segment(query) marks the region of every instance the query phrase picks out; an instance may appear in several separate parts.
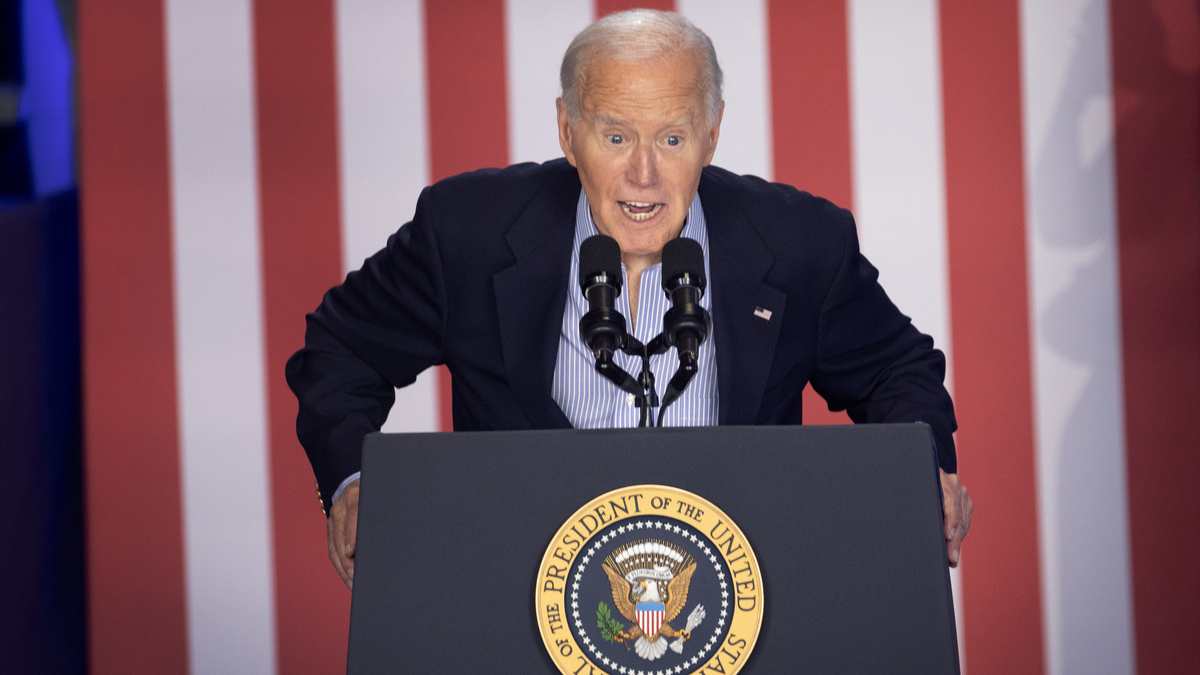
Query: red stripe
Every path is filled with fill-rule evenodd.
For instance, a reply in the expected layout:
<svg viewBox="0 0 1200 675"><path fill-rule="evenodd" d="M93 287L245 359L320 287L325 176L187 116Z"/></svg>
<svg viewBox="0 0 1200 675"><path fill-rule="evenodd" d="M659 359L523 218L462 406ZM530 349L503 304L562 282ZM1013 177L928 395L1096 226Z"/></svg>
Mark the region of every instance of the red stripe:
<svg viewBox="0 0 1200 675"><path fill-rule="evenodd" d="M664 616L664 612L660 610L637 610L637 622L645 634L649 635L653 635L657 634L660 627L661 627Z"/></svg>
<svg viewBox="0 0 1200 675"><path fill-rule="evenodd" d="M463 0L456 2L424 2L426 37L430 148L430 173L433 181L485 167L503 167L509 163L505 57L504 9L502 0ZM439 368L440 415L442 431L452 430L451 378L447 369Z"/></svg>
<svg viewBox="0 0 1200 675"><path fill-rule="evenodd" d="M972 531L964 547L963 589L967 670L971 675L1043 672L1043 656L1031 388L1029 317L1026 268L1018 0L996 0L985 3L944 2L939 6L942 47L949 268L958 436L963 476L978 507Z"/></svg>
<svg viewBox="0 0 1200 675"><path fill-rule="evenodd" d="M304 316L318 305L325 290L341 281L341 256L334 29L332 0L256 0L254 7L257 131L260 168L261 231L275 577L278 665L280 673L330 673L345 669L350 594L333 569L326 554L325 523L314 493L312 471L295 433L297 402L284 381L285 360L303 345Z"/></svg>
<svg viewBox="0 0 1200 675"><path fill-rule="evenodd" d="M654 9L664 11L676 11L675 2L671 0L596 0L595 7L596 17L602 17L612 13L637 8Z"/></svg>
<svg viewBox="0 0 1200 675"><path fill-rule="evenodd" d="M846 0L815 0L804 3L770 0L767 7L769 30L775 180L799 187L849 209L852 203L851 143Z"/></svg>
<svg viewBox="0 0 1200 675"><path fill-rule="evenodd" d="M1116 172L1127 454L1137 669L1144 675L1200 671L1200 538L1195 535L1200 520L1200 144L1195 119L1200 101L1200 40L1194 3L1111 0L1111 14L1116 130Z"/></svg>
<svg viewBox="0 0 1200 675"><path fill-rule="evenodd" d="M770 0L767 7L769 29L774 169L775 180L795 186L849 208L852 203L852 188L847 25L845 0L815 0L804 3ZM805 424L845 424L851 422L844 412L832 413L823 399L807 386L803 393L803 415Z"/></svg>
<svg viewBox="0 0 1200 675"><path fill-rule="evenodd" d="M87 508L89 653L90 673L130 675L186 672L188 661L185 603L174 339L171 224L163 6L158 0L79 4L82 220L85 470Z"/></svg>

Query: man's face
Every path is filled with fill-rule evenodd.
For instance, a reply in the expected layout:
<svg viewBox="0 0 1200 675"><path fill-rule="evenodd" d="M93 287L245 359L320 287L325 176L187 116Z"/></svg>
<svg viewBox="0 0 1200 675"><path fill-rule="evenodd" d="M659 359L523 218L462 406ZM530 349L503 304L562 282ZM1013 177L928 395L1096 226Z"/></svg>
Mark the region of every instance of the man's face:
<svg viewBox="0 0 1200 675"><path fill-rule="evenodd" d="M596 61L581 74L581 108L578 121L572 125L561 99L557 102L560 143L569 162L577 168L598 231L616 239L626 260L631 256L657 260L665 243L680 234L703 167L711 162L719 136L720 114L712 127L706 122L705 89L699 54L691 49L648 62Z"/></svg>

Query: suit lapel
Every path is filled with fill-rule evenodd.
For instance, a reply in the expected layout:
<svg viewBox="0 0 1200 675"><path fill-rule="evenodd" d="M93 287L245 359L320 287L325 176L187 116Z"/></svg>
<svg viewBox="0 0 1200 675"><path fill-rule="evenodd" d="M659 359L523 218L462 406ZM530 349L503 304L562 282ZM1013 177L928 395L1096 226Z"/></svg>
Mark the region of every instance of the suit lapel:
<svg viewBox="0 0 1200 675"><path fill-rule="evenodd" d="M762 281L775 259L744 215L729 191L713 186L714 178L706 171L700 182L700 195L708 231L713 300L713 329L717 355L720 424L748 425L756 423L784 316L786 295ZM764 319L759 309L769 311L769 319Z"/></svg>
<svg viewBox="0 0 1200 675"><path fill-rule="evenodd" d="M570 423L550 393L565 305L574 229L575 213L580 187L576 174L572 171L552 176L506 234L506 240L516 259L515 264L493 276L505 371L510 385L533 428L570 428Z"/></svg>

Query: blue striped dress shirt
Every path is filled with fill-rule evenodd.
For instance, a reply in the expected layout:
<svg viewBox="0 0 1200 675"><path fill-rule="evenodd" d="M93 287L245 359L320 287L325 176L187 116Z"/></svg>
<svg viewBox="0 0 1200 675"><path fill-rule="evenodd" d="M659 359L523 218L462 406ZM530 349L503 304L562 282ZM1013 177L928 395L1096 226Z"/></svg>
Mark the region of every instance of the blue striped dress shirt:
<svg viewBox="0 0 1200 675"><path fill-rule="evenodd" d="M640 412L632 397L594 370L595 359L580 338L579 323L589 304L579 288L579 248L583 241L598 232L591 215L587 198L581 189L577 208L567 301L564 313L551 392L553 397L575 428L617 428L638 426ZM699 349L699 370L682 396L666 410L663 426L712 426L718 421L718 396L714 341L711 332ZM671 307L670 301L661 287L661 266L660 262L641 273L636 326L631 325L628 294L624 292L617 298L617 309L626 318L628 330L644 344L661 332L664 313ZM711 313L711 278L708 267L708 244L706 224L700 200L697 194L692 200L681 236L696 240L704 249L705 273L709 286L699 304ZM660 400L678 365L677 351L671 347L667 352L650 358L650 365ZM618 365L635 377L641 372L641 358L620 353L614 358ZM623 289L629 287L625 269L622 263Z"/></svg>

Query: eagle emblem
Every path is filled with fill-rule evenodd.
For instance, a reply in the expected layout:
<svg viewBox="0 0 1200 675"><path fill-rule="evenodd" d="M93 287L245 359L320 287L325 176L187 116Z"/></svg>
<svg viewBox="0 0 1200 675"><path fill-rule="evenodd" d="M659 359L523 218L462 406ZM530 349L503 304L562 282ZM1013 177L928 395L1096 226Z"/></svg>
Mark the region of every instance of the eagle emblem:
<svg viewBox="0 0 1200 675"><path fill-rule="evenodd" d="M671 625L686 606L690 582L698 564L691 555L673 543L657 540L640 540L627 543L613 551L601 565L609 580L613 601L620 614L632 624L628 630L616 626L603 602L597 613L606 639L632 649L642 658L653 661L664 655L668 648L677 653L682 653L684 643L705 617L705 609L698 603L690 613L683 629L678 630Z"/></svg>

